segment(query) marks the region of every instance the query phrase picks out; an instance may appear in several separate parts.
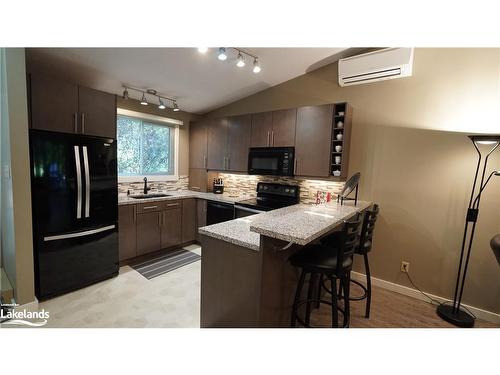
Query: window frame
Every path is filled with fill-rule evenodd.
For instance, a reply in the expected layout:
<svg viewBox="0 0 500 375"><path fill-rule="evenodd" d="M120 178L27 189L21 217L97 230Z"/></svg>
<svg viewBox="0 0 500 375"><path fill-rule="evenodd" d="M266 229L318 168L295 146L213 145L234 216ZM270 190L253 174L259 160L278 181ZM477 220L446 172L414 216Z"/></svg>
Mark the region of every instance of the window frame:
<svg viewBox="0 0 500 375"><path fill-rule="evenodd" d="M146 121L149 123L162 126L168 126L173 130L174 138L173 142L174 144L174 154L173 156L174 160L173 165L174 169L174 173L171 175L160 174L146 175L124 176L118 175L118 183L127 182L142 182L144 177L147 177L148 181L179 181L179 128L183 125L183 121L175 119L125 109L121 108L117 108L117 123L119 115L129 117L136 118L142 121Z"/></svg>

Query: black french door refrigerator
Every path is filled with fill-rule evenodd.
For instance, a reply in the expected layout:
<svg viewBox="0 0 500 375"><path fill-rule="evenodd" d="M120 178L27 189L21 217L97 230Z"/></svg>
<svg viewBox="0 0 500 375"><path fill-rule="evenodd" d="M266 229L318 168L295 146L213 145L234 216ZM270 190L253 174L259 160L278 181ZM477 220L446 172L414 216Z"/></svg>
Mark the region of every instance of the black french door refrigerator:
<svg viewBox="0 0 500 375"><path fill-rule="evenodd" d="M117 181L117 153L116 140L96 137L36 130L30 130L32 201L35 266L35 284L37 297L42 300L71 291L114 276L118 274Z"/></svg>

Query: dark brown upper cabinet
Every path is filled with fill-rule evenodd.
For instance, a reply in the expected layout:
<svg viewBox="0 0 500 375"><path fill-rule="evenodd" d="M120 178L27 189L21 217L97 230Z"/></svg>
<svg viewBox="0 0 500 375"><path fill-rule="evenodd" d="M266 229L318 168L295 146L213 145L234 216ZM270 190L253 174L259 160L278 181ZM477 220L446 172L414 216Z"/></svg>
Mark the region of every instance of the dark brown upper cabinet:
<svg viewBox="0 0 500 375"><path fill-rule="evenodd" d="M207 169L218 170L225 170L227 161L227 148L228 122L227 118L222 118L211 121L208 125L207 134Z"/></svg>
<svg viewBox="0 0 500 375"><path fill-rule="evenodd" d="M293 147L295 143L296 120L297 112L296 108L280 110L277 111L253 114L251 120L251 147Z"/></svg>
<svg viewBox="0 0 500 375"><path fill-rule="evenodd" d="M78 126L78 86L73 84L38 75L31 75L30 78L30 126L35 129L63 132L66 133L77 133L79 129Z"/></svg>
<svg viewBox="0 0 500 375"><path fill-rule="evenodd" d="M190 124L189 149L189 167L193 169L207 169L207 124L210 122L207 120L201 120L203 121L194 122Z"/></svg>
<svg viewBox="0 0 500 375"><path fill-rule="evenodd" d="M225 170L237 172L246 172L248 168L248 156L250 144L251 124L251 119L250 115L243 115L239 116L228 117L228 138L226 166Z"/></svg>
<svg viewBox="0 0 500 375"><path fill-rule="evenodd" d="M320 106L313 106L301 107L297 109L296 137L295 138L295 175L301 176L322 177L330 176L331 143L332 135L333 109L333 105L322 105Z"/></svg>
<svg viewBox="0 0 500 375"><path fill-rule="evenodd" d="M111 94L80 86L78 87L79 97L80 131L82 134L112 138L116 138L116 95Z"/></svg>
<svg viewBox="0 0 500 375"><path fill-rule="evenodd" d="M296 123L297 115L297 111L296 107L291 109L281 110L273 112L273 117L271 137L271 145L274 147L292 147L295 145Z"/></svg>
<svg viewBox="0 0 500 375"><path fill-rule="evenodd" d="M35 129L47 130L67 133L80 134L112 138L116 138L116 96L114 95L59 80L53 77L31 74L30 79L30 126Z"/></svg>
<svg viewBox="0 0 500 375"><path fill-rule="evenodd" d="M271 135L273 124L273 112L264 112L262 113L251 114L251 136L250 147L271 147Z"/></svg>

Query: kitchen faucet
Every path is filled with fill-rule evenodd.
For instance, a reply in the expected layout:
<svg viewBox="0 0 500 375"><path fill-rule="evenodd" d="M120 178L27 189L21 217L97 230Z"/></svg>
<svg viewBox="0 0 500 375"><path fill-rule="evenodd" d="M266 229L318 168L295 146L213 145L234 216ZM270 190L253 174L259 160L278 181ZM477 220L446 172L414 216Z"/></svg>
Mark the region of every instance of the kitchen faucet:
<svg viewBox="0 0 500 375"><path fill-rule="evenodd" d="M147 184L147 177L144 177L144 188L143 193L146 194L147 194L149 190L150 190L152 189L148 187Z"/></svg>

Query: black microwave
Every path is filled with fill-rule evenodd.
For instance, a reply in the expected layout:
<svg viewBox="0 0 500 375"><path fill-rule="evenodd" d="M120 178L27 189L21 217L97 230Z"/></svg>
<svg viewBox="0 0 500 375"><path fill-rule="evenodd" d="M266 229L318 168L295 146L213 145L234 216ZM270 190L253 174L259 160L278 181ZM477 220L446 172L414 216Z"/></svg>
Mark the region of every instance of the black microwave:
<svg viewBox="0 0 500 375"><path fill-rule="evenodd" d="M258 148L249 148L248 169L248 174L255 175L294 176L294 170L295 152L294 147L260 147Z"/></svg>

